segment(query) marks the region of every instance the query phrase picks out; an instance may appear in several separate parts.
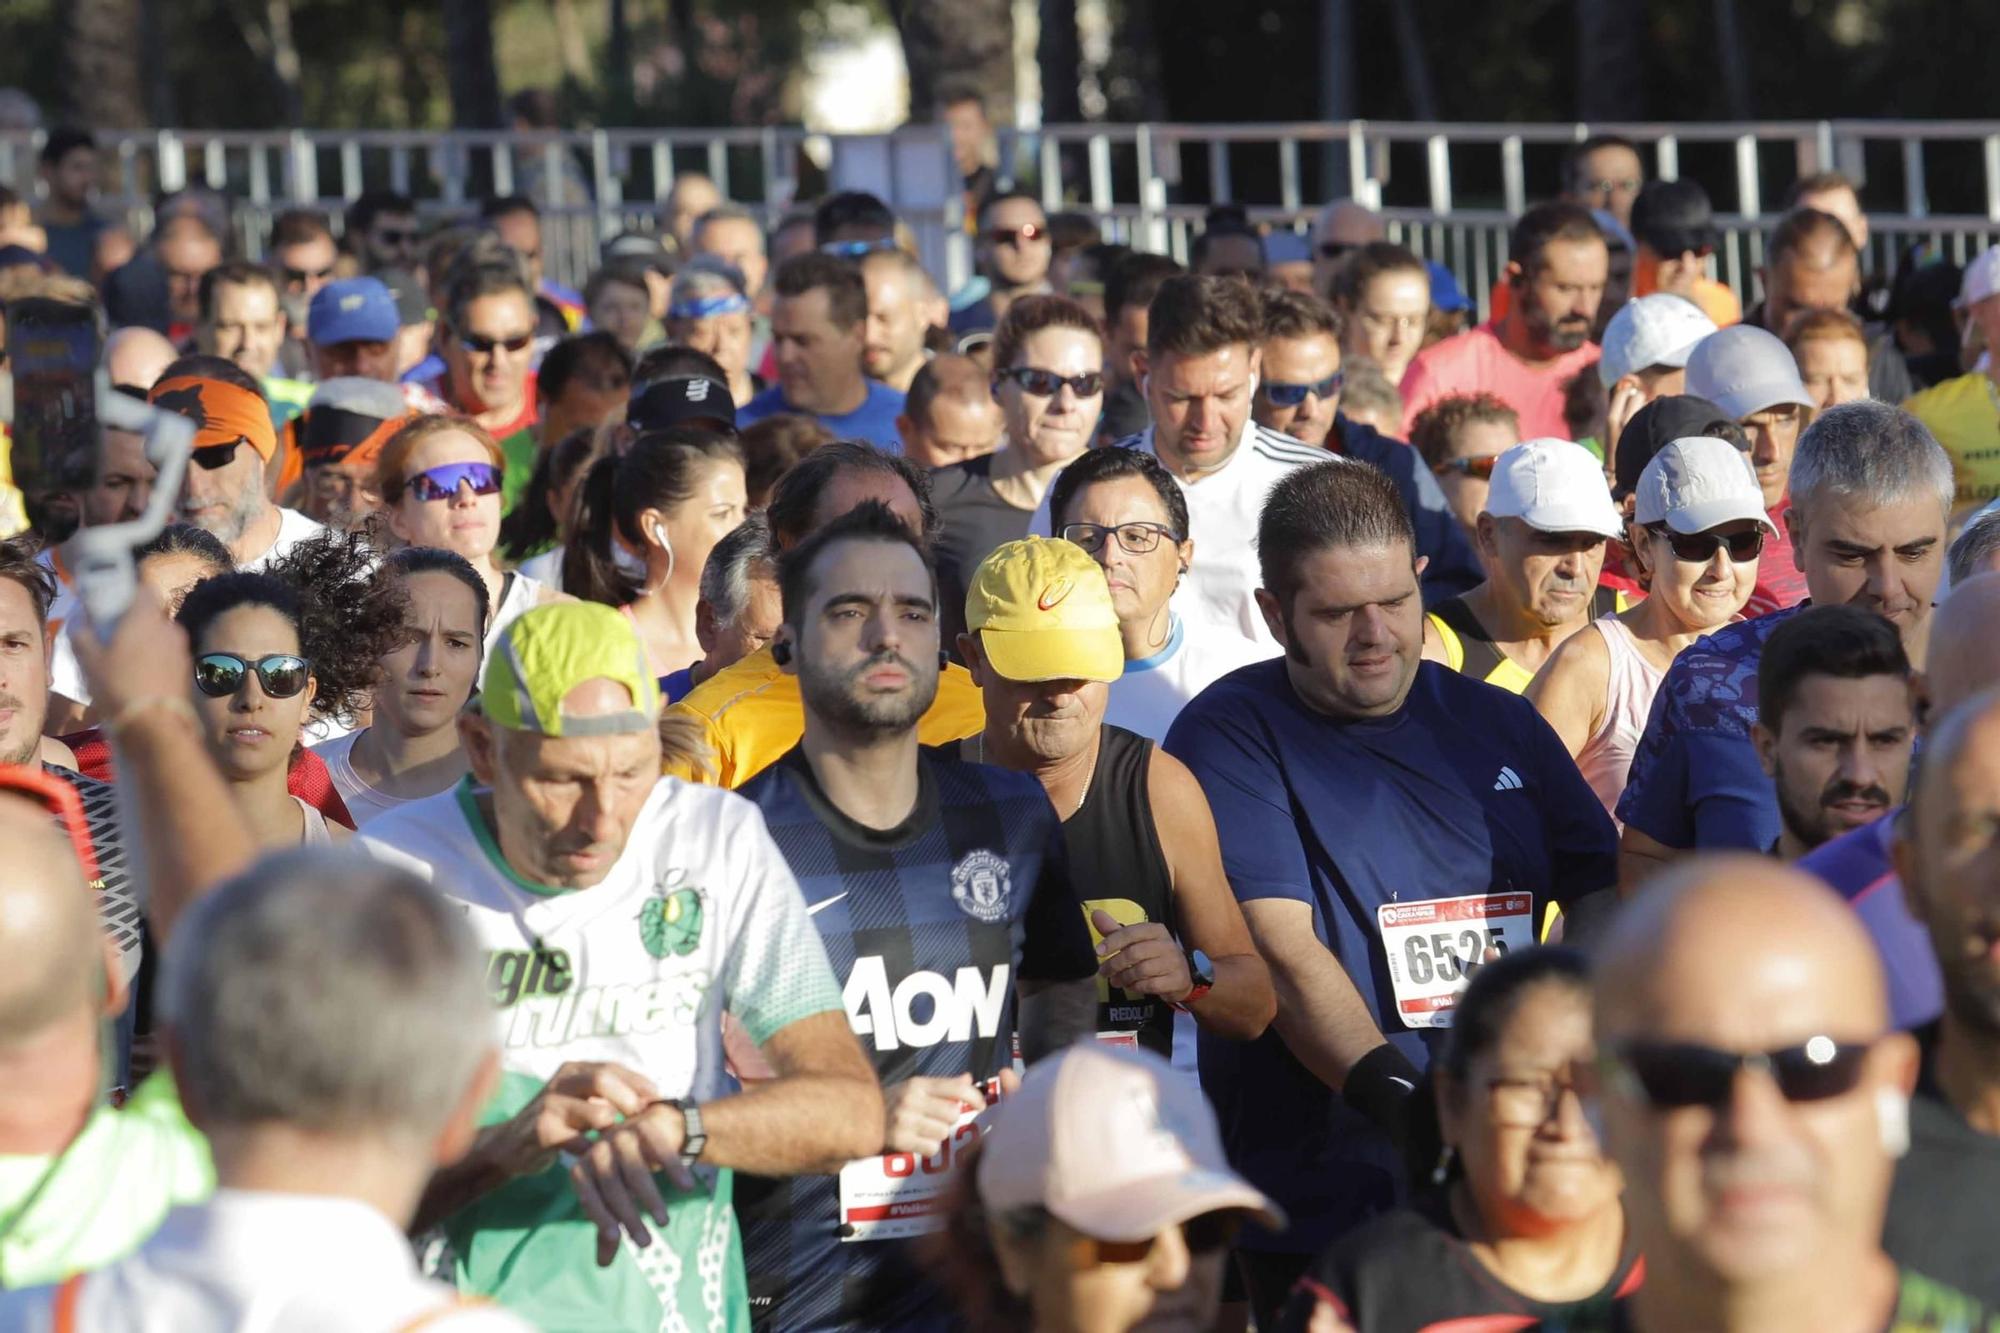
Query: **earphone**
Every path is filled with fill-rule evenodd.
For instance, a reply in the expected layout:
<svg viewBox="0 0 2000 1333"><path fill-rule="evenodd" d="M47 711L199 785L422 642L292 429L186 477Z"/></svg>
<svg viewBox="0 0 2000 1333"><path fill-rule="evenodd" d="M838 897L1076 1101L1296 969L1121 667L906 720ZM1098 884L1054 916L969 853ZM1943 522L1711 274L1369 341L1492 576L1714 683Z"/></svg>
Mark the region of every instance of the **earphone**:
<svg viewBox="0 0 2000 1333"><path fill-rule="evenodd" d="M648 534L654 542L665 550L668 562L666 571L661 581L662 585L671 581L674 572L675 558L673 549L662 524L656 520L647 525Z"/></svg>
<svg viewBox="0 0 2000 1333"><path fill-rule="evenodd" d="M772 643L770 647L772 658L775 664L781 667L789 665L793 658L791 643L787 640L777 640Z"/></svg>
<svg viewBox="0 0 2000 1333"><path fill-rule="evenodd" d="M949 650L941 649L938 654L939 666L941 670L950 667L952 660Z"/></svg>
<svg viewBox="0 0 2000 1333"><path fill-rule="evenodd" d="M1892 1158L1900 1158L1910 1150L1909 1099L1894 1088L1879 1088L1876 1092L1876 1108L1879 1138L1883 1151Z"/></svg>

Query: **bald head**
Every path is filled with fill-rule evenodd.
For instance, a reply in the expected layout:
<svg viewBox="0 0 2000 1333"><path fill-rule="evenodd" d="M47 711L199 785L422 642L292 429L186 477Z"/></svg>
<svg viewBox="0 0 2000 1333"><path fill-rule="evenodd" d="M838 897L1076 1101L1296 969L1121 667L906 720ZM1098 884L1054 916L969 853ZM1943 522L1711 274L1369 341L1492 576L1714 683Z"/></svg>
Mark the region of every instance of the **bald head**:
<svg viewBox="0 0 2000 1333"><path fill-rule="evenodd" d="M1316 221L1314 237L1317 244L1334 243L1350 247L1386 239L1386 227L1379 214L1363 205L1351 200L1339 200L1327 204L1320 212Z"/></svg>
<svg viewBox="0 0 2000 1333"><path fill-rule="evenodd" d="M4 869L0 869L0 1045L11 1046L31 1040L65 1018L92 1014L104 997L106 953L90 890L83 877L72 847L41 806L17 794L0 794L0 845L8 848Z"/></svg>
<svg viewBox="0 0 2000 1333"><path fill-rule="evenodd" d="M1979 574L1955 586L1933 614L1925 661L1925 680L1931 717L1949 713L1969 697L2000 682L2000 571Z"/></svg>
<svg viewBox="0 0 2000 1333"><path fill-rule="evenodd" d="M127 386L148 391L177 356L174 345L161 333L143 326L127 326L114 331L105 342L103 354L107 374L113 386Z"/></svg>
<svg viewBox="0 0 2000 1333"><path fill-rule="evenodd" d="M940 467L989 453L996 447L1005 422L993 396L988 373L969 357L943 353L928 360L914 377L898 425L907 456L923 467Z"/></svg>

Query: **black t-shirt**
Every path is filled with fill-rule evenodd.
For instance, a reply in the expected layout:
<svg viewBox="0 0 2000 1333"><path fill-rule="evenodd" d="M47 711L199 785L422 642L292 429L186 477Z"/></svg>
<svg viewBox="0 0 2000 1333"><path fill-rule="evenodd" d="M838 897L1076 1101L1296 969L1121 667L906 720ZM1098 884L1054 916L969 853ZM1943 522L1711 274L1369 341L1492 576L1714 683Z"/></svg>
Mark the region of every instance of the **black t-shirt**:
<svg viewBox="0 0 2000 1333"><path fill-rule="evenodd" d="M934 544L941 599L939 611L941 642L949 651L964 628L964 606L967 589L977 567L999 545L1028 536L1033 511L1019 509L1003 500L994 489L991 474L994 455L986 455L933 471L933 501L938 521Z"/></svg>
<svg viewBox="0 0 2000 1333"><path fill-rule="evenodd" d="M1946 1101L1935 1080L1934 1058L1937 1024L1917 1033L1925 1054L1918 1088L1911 1105L1911 1146L1896 1168L1883 1240L1886 1250L1897 1261L1992 1305L2000 1306L2000 1247L1996 1247L1996 1221L2000 1221L2000 1138L1980 1132Z"/></svg>
<svg viewBox="0 0 2000 1333"><path fill-rule="evenodd" d="M1541 1302L1509 1288L1477 1258L1452 1218L1446 1192L1431 1189L1406 1205L1361 1226L1340 1239L1305 1272L1278 1325L1280 1333L1304 1333L1318 1299L1331 1299L1360 1333L1412 1333L1527 1328L1532 1321L1553 1321L1554 1326L1600 1327L1616 1305L1643 1283L1644 1267L1628 1235L1616 1269L1601 1291L1579 1302ZM1498 1322L1511 1315L1519 1322Z"/></svg>

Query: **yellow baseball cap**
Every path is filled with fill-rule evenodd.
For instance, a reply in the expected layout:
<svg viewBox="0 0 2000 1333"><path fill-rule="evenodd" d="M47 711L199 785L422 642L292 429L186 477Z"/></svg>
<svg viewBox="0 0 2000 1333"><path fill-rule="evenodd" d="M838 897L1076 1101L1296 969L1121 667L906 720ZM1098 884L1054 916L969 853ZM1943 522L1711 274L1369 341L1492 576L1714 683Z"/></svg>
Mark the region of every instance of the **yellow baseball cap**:
<svg viewBox="0 0 2000 1333"><path fill-rule="evenodd" d="M966 625L979 636L987 659L999 676L1022 682L1074 679L1111 682L1123 675L1123 641L1102 567L1078 546L1065 540L1029 536L997 547L975 571L966 598Z"/></svg>
<svg viewBox="0 0 2000 1333"><path fill-rule="evenodd" d="M592 602L564 602L532 608L507 625L487 662L481 685L481 711L495 724L511 730L532 731L556 738L644 732L656 726L659 703L658 683L650 671L645 651L631 622L615 608ZM629 690L634 707L620 712L582 717L565 716L562 702L575 687L599 677L611 680Z"/></svg>

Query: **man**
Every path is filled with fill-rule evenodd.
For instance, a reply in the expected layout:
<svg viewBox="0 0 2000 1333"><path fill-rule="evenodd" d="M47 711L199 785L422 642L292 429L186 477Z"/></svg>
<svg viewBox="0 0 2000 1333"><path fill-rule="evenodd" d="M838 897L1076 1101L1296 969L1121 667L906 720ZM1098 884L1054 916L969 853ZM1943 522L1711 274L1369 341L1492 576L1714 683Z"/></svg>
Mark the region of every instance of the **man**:
<svg viewBox="0 0 2000 1333"><path fill-rule="evenodd" d="M906 251L896 249L869 253L858 264L865 284L867 308L863 365L869 376L906 395L913 379L926 360L926 338L931 330L947 324L949 308L920 262Z"/></svg>
<svg viewBox="0 0 2000 1333"><path fill-rule="evenodd" d="M418 265L419 228L415 203L409 196L393 191L365 191L350 204L344 217L344 238L365 274L387 267L414 268Z"/></svg>
<svg viewBox="0 0 2000 1333"><path fill-rule="evenodd" d="M161 222L152 242L152 257L165 275L167 299L167 337L178 345L186 345L200 319L199 287L203 276L223 262L225 255L221 238L201 216L184 213Z"/></svg>
<svg viewBox="0 0 2000 1333"><path fill-rule="evenodd" d="M1614 411L1612 419L1623 423L1637 407L1661 397L1684 394L1687 363L1697 345L1716 330L1716 323L1689 299L1669 293L1657 292L1635 298L1616 312L1606 326L1597 373L1611 401L1629 409Z"/></svg>
<svg viewBox="0 0 2000 1333"><path fill-rule="evenodd" d="M904 394L865 376L863 362L867 332L867 292L862 276L852 262L817 252L783 262L776 271L772 329L779 382L739 408L738 425L746 426L783 411L812 416L838 437L864 440L892 453L900 447L894 424L904 402Z"/></svg>
<svg viewBox="0 0 2000 1333"><path fill-rule="evenodd" d="M11 1327L112 1330L268 1320L282 1326L322 1321L337 1308L339 1327L513 1331L528 1325L499 1312L464 1308L450 1288L422 1277L403 1234L434 1163L454 1159L473 1139L478 1109L495 1081L493 1034L482 959L459 914L412 876L344 856L298 853L266 864L214 892L191 913L172 950L161 988L174 1085L214 1151L219 1186L214 1199L177 1208L133 1256L50 1287L0 1297L0 1321ZM326 1004L273 1004L273 995L308 990Z"/></svg>
<svg viewBox="0 0 2000 1333"><path fill-rule="evenodd" d="M1096 984L1098 1038L1118 1045L1144 1045L1165 1058L1174 1054L1176 1012L1188 1013L1201 1028L1235 1040L1255 1040L1267 1028L1276 1007L1268 970L1257 954L1223 872L1208 802L1187 768L1148 739L1104 722L1109 686L1123 673L1124 645L1105 574L1081 549L1066 541L1032 537L1000 547L981 564L973 579L959 648L984 695L987 729L961 746L969 757L1035 776L1060 817L1071 879L1087 895L1080 905L1104 960Z"/></svg>
<svg viewBox="0 0 2000 1333"><path fill-rule="evenodd" d="M1097 964L1064 861L1056 814L1033 779L920 748L916 724L934 700L940 664L936 577L916 536L885 505L869 501L806 538L779 561L784 620L773 646L781 666L797 678L805 714L801 743L744 788L800 882L843 991L847 1021L873 1060L886 1105L885 1155L847 1163L838 1176L745 1181L739 1205L754 1308L762 1325L785 1330L948 1326L949 1302L896 1240L938 1230L959 1139L974 1134L973 1115L1001 1093L1017 1025L1022 1057L1031 1062L1091 1032ZM908 1180L911 1159L926 1160L921 1180Z"/></svg>
<svg viewBox="0 0 2000 1333"><path fill-rule="evenodd" d="M1749 436L1751 457L1764 498L1768 517L1779 537L1779 551L1760 562L1757 583L1745 611L1752 616L1797 605L1806 593L1806 580L1798 565L1786 559L1782 548L1790 534L1793 504L1787 483L1800 432L1813 417L1814 403L1799 376L1796 359L1776 336L1747 322L1717 332L1699 343L1688 359L1684 390L1687 395L1714 403Z"/></svg>
<svg viewBox="0 0 2000 1333"><path fill-rule="evenodd" d="M259 381L272 406L275 426L281 427L303 410L311 386L278 374L280 356L289 330L277 285L268 270L245 261L231 261L209 271L201 280L197 345L201 352L229 359Z"/></svg>
<svg viewBox="0 0 2000 1333"><path fill-rule="evenodd" d="M92 256L98 234L111 224L93 212L92 201L98 181L99 159L94 137L88 130L71 127L56 127L47 132L39 156L39 173L46 189L38 221L46 237L47 255L68 274L89 280L92 276Z"/></svg>
<svg viewBox="0 0 2000 1333"><path fill-rule="evenodd" d="M1144 432L1150 420L1148 406L1140 385L1136 359L1146 348L1149 329L1149 307L1162 281L1184 271L1178 263L1164 256L1135 251L1115 260L1105 278L1104 303L1106 389L1098 434L1099 445Z"/></svg>
<svg viewBox="0 0 2000 1333"><path fill-rule="evenodd" d="M764 231L754 214L738 205L718 204L699 215L688 242L693 256L712 258L742 274L747 294L755 301L763 296L768 264Z"/></svg>
<svg viewBox="0 0 2000 1333"><path fill-rule="evenodd" d="M521 477L508 501L516 498L532 467L537 445L538 403L532 367L536 329L535 292L516 268L477 264L457 274L447 292L443 349L447 370L444 396L452 408L473 418L499 441L506 456L506 477ZM394 317L393 302L386 313Z"/></svg>
<svg viewBox="0 0 2000 1333"><path fill-rule="evenodd" d="M1848 228L1838 218L1811 208L1799 208L1783 216L1767 244L1764 266L1759 272L1765 300L1745 314L1743 321L1783 337L1797 314L1812 309L1845 310L1857 299L1862 287L1860 253ZM1869 344L1869 393L1878 400L1901 403L1916 388L1892 335L1876 324L1865 328Z"/></svg>
<svg viewBox="0 0 2000 1333"><path fill-rule="evenodd" d="M1489 392L1516 410L1524 436L1568 438L1562 407L1566 382L1595 363L1600 350L1589 338L1609 274L1609 254L1603 234L1587 210L1573 204L1546 204L1528 210L1512 229L1504 281L1512 297L1506 315L1427 348L1416 355L1402 381L1406 432L1423 409L1448 393Z"/></svg>
<svg viewBox="0 0 2000 1333"><path fill-rule="evenodd" d="M1259 383L1250 414L1258 427L1382 468L1402 492L1417 530L1419 550L1428 558L1423 584L1427 602L1469 591L1484 578L1478 558L1461 527L1453 518L1437 481L1408 446L1340 413L1343 382L1339 319L1329 304L1311 295L1274 288L1263 295Z"/></svg>
<svg viewBox="0 0 2000 1333"><path fill-rule="evenodd" d="M274 505L267 493L265 472L275 453L277 441L267 405L256 382L232 362L210 356L190 356L171 364L152 388L148 399L154 406L189 417L196 425L193 452L183 478L177 518L210 532L228 547L237 569L256 572L298 543L322 531L322 525L291 509Z"/></svg>
<svg viewBox="0 0 2000 1333"><path fill-rule="evenodd" d="M1902 800L1915 734L1915 708L1908 657L1894 627L1875 613L1851 606L1808 607L1778 627L1767 641L1758 666L1759 716L1751 734L1761 765L1772 782L1783 829L1772 851L1784 860L1795 861L1835 837L1880 819Z"/></svg>
<svg viewBox="0 0 2000 1333"><path fill-rule="evenodd" d="M752 512L745 521L715 544L703 566L696 615L696 635L705 657L660 681L665 704L677 703L699 684L767 646L782 620L776 569L770 555L770 530L762 512Z"/></svg>
<svg viewBox="0 0 2000 1333"><path fill-rule="evenodd" d="M520 258L535 297L539 335L551 342L580 327L585 312L582 295L545 277L542 228L539 210L532 200L519 194L488 199L482 203L481 216L505 244Z"/></svg>
<svg viewBox="0 0 2000 1333"><path fill-rule="evenodd" d="M949 135L955 166L960 175L966 216L976 218L996 187L997 175L992 164L995 152L994 134L983 96L977 87L967 83L957 83L938 90L938 104Z"/></svg>
<svg viewBox="0 0 2000 1333"><path fill-rule="evenodd" d="M803 716L796 677L783 671L768 646L750 654L697 686L671 712L698 725L713 765L679 764L670 771L691 781L712 781L725 788L737 788L792 748L802 734ZM900 516L911 531L927 539L935 527L928 475L906 460L854 442L834 442L815 449L781 477L766 510L774 553L782 553L865 501L879 500ZM980 696L968 673L954 664L942 669L936 701L919 722L919 738L925 745L938 745L977 733L984 724Z"/></svg>
<svg viewBox="0 0 2000 1333"><path fill-rule="evenodd" d="M1600 134L1581 140L1565 151L1561 174L1564 200L1587 209L1607 209L1622 225L1630 229L1635 202L1645 181L1644 164L1637 144L1616 134Z"/></svg>
<svg viewBox="0 0 2000 1333"><path fill-rule="evenodd" d="M1921 669L1933 595L1941 574L1952 488L1949 459L1915 418L1883 403L1859 402L1828 409L1801 436L1790 469L1791 546L1815 605L1850 604L1878 613L1895 624L1911 662ZM1706 635L1680 654L1660 685L1616 813L1624 825L1620 880L1629 890L1660 865L1691 848L1768 849L1783 832L1770 785L1757 762L1750 731L1757 718L1757 667L1764 643L1796 608L1771 613Z"/></svg>
<svg viewBox="0 0 2000 1333"><path fill-rule="evenodd" d="M157 470L145 453L145 436L99 423L100 441L97 470L92 485L77 493L80 520L84 526L103 526L137 519L149 503Z"/></svg>
<svg viewBox="0 0 2000 1333"><path fill-rule="evenodd" d="M1811 209L1835 217L1847 230L1857 250L1865 255L1871 235L1867 214L1862 210L1855 183L1839 171L1820 171L1798 178L1788 190L1785 200L1786 210Z"/></svg>
<svg viewBox="0 0 2000 1333"><path fill-rule="evenodd" d="M1958 482L1957 503L1961 510L1988 503L2000 494L2000 360L1994 353L2000 346L2000 246L1993 246L1974 258L1964 271L1953 309L1964 330L1962 342L1976 336L1988 350L1982 365L1936 384L1909 398L1904 406L1929 427L1952 457Z"/></svg>
<svg viewBox="0 0 2000 1333"><path fill-rule="evenodd" d="M301 510L314 522L345 529L355 529L381 506L383 498L374 489L381 445L410 416L402 393L395 385L368 378L342 377L322 382L314 391L307 410L297 425L297 447L302 466Z"/></svg>
<svg viewBox="0 0 2000 1333"><path fill-rule="evenodd" d="M1486 509L1492 475L1500 457L1522 442L1514 410L1489 394L1447 395L1424 412L1414 424L1410 443L1438 483L1451 513L1469 535L1477 532L1478 516Z"/></svg>
<svg viewBox="0 0 2000 1333"><path fill-rule="evenodd" d="M895 248L898 220L893 209L877 195L865 191L843 190L827 195L816 204L812 211L814 241L817 248L831 255L855 261L873 250Z"/></svg>
<svg viewBox="0 0 2000 1333"><path fill-rule="evenodd" d="M633 362L612 334L601 331L569 336L557 342L543 359L535 381L541 416L536 432L542 448L552 447L578 428L595 428L617 418L628 406L631 394ZM525 487L526 479L512 490L517 494ZM532 458L526 470L532 471Z"/></svg>
<svg viewBox="0 0 2000 1333"><path fill-rule="evenodd" d="M1257 231L1238 215L1217 218L1211 209L1211 220L1189 246L1190 271L1212 276L1239 277L1254 282L1261 282L1264 270L1263 242Z"/></svg>
<svg viewBox="0 0 2000 1333"><path fill-rule="evenodd" d="M293 209L281 213L274 219L270 247L271 269L287 305L287 314L294 324L303 323L305 310L312 297L335 277L339 249L324 217L314 210Z"/></svg>
<svg viewBox="0 0 2000 1333"><path fill-rule="evenodd" d="M173 344L157 331L143 326L126 326L112 331L103 343L103 366L114 388L123 388L143 396L178 355Z"/></svg>
<svg viewBox="0 0 2000 1333"><path fill-rule="evenodd" d="M1216 1102L1232 1160L1295 1219L1289 1233L1250 1232L1239 1244L1253 1314L1266 1327L1309 1258L1345 1229L1395 1202L1403 1176L1392 1136L1465 982L1464 969L1491 948L1528 947L1548 902L1562 903L1573 933L1615 877L1616 833L1556 736L1527 702L1420 659L1424 626L1408 511L1379 470L1329 461L1296 470L1273 487L1257 531L1264 575L1256 600L1286 655L1219 680L1179 714L1165 747L1195 773L1217 818L1225 869L1280 996L1274 1030L1253 1044L1201 1039L1202 1086Z"/></svg>
<svg viewBox="0 0 2000 1333"><path fill-rule="evenodd" d="M1309 240L1296 232L1288 230L1275 230L1264 235L1261 243L1264 278L1272 286L1305 294L1315 294L1313 279L1313 258Z"/></svg>
<svg viewBox="0 0 2000 1333"><path fill-rule="evenodd" d="M881 1144L881 1096L841 1014L839 997L795 882L753 810L713 790L662 780L657 688L632 625L609 606L570 602L534 608L509 625L484 669L478 710L459 719L472 775L451 792L411 803L370 823L364 847L427 878L459 906L491 954L487 982L501 1012L503 1085L470 1152L434 1180L423 1216L441 1221L456 1253L458 1286L495 1297L534 1323L649 1328L676 1317L691 1326L741 1327L742 1266L729 1221L732 1168L787 1173L874 1151ZM777 1078L733 1097L723 1067L721 1017L732 1014L775 1066ZM581 1159L571 1172L554 1155L567 1146ZM588 1128L604 1130L587 1149L572 1142ZM594 1232L598 1272L585 1263ZM663 1203L654 1173L670 1184Z"/></svg>
<svg viewBox="0 0 2000 1333"><path fill-rule="evenodd" d="M977 264L986 289L977 301L951 312L951 330L958 335L994 330L1017 296L1049 291L1048 275L1054 254L1045 213L1036 197L1019 189L993 195L978 214Z"/></svg>
<svg viewBox="0 0 2000 1333"><path fill-rule="evenodd" d="M1004 429L1004 417L993 395L990 375L969 357L946 353L926 360L912 379L902 412L896 422L904 456L920 467L934 470L989 454L997 448Z"/></svg>
<svg viewBox="0 0 2000 1333"><path fill-rule="evenodd" d="M310 300L306 333L314 377L321 382L340 377L362 377L386 383L396 383L396 340L401 326L393 295L378 278L364 276L330 281Z"/></svg>
<svg viewBox="0 0 2000 1333"><path fill-rule="evenodd" d="M1635 246L1632 291L1639 297L1660 293L1676 295L1694 303L1717 327L1732 325L1742 318L1741 304L1731 287L1708 276L1709 261L1721 242L1708 195L1699 183L1691 180L1658 180L1645 185L1632 208L1630 224Z"/></svg>
<svg viewBox="0 0 2000 1333"><path fill-rule="evenodd" d="M1314 291L1330 298L1334 274L1350 251L1371 243L1385 241L1387 237L1386 227L1378 212L1354 200L1343 199L1327 202L1316 216L1313 232L1314 254Z"/></svg>
<svg viewBox="0 0 2000 1333"><path fill-rule="evenodd" d="M719 189L709 177L699 172L677 172L660 209L661 228L674 238L675 243L681 253L703 253L696 239L702 224L719 209L728 207Z"/></svg>
<svg viewBox="0 0 2000 1333"><path fill-rule="evenodd" d="M1990 909L2000 878L1992 841L1982 835L2000 809L2000 696L1990 688L1953 709L1928 737L1910 808L1896 822L1895 861L1909 908L1926 929L1943 982L1943 1015L1918 1034L1924 1053L1913 1107L1909 1154L1899 1166L1889 1207L1885 1246L1896 1259L1993 1304L2000 1304L2000 1279L1979 1241L1980 1217L2000 1183L2000 1119L1994 1115L2000 1058L2000 991L1992 955Z"/></svg>
<svg viewBox="0 0 2000 1333"><path fill-rule="evenodd" d="M1917 1071L1917 1046L1907 1034L1887 1032L1881 973L1864 932L1836 897L1798 872L1756 857L1726 856L1694 861L1621 915L1597 956L1595 1020L1601 1071L1579 1084L1610 1154L1624 1173L1630 1238L1646 1256L1646 1282L1629 1297L1623 1326L1644 1333L1699 1329L1728 1333L1799 1333L1838 1328L1978 1328L1989 1320L1975 1301L1895 1263L1882 1250L1882 1223L1894 1159L1909 1143L1909 1089Z"/></svg>

